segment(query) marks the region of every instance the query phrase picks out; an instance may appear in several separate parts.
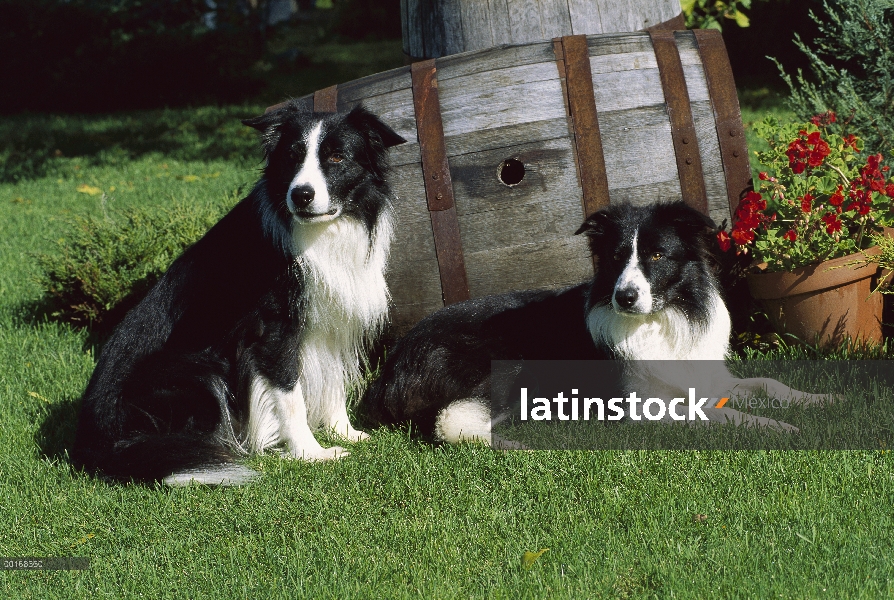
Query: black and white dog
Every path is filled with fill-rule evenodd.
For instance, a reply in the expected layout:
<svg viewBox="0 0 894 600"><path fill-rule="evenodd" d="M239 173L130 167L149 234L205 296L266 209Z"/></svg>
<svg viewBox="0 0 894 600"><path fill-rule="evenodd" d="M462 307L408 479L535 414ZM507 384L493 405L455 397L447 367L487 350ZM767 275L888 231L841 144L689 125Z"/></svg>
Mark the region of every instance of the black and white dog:
<svg viewBox="0 0 894 600"><path fill-rule="evenodd" d="M234 462L235 457L282 444L290 456L307 460L334 460L345 453L341 447L322 448L311 432L324 427L353 440L366 436L352 428L346 409L346 386L360 380L366 345L385 323L389 298L384 276L392 228L390 192L386 182L386 148L405 141L376 117L359 106L346 115L307 113L291 102L279 109L243 122L260 131L267 165L253 191L172 265L145 298L125 318L105 346L83 397L73 454L75 464L118 480L163 481L169 484L203 483L214 484L241 483L256 473Z"/></svg>
<svg viewBox="0 0 894 600"><path fill-rule="evenodd" d="M577 232L586 234L599 268L592 282L558 291L527 291L480 298L446 307L417 324L390 352L379 379L367 390L362 405L366 426L411 423L420 434L437 440L453 442L468 438L492 442L491 425L502 417L503 406L490 405L491 360L578 360L611 359L626 361L621 384L628 389L646 390L660 397L685 396L689 387L739 393L765 392L774 397L792 397L799 402L816 402L828 398L800 392L771 379L734 379L722 362L728 355L731 325L716 274L716 228L711 220L680 201L637 208L627 204L615 205L592 214ZM704 409L711 421L757 424L792 430L791 426L726 408ZM680 363L669 369L667 360L716 361L717 369L688 369Z"/></svg>

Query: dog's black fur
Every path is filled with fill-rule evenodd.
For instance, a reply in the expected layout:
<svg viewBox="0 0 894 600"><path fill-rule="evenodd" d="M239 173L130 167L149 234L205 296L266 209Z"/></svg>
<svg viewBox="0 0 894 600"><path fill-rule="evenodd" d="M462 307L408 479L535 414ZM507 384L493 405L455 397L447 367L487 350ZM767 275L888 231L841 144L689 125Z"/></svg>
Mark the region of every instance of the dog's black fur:
<svg viewBox="0 0 894 600"><path fill-rule="evenodd" d="M408 424L425 437L438 439L436 420L449 405L468 398L481 399L490 396L491 360L583 360L638 357L625 355L624 346L613 339L593 336L593 320L608 323L608 327L622 328L624 320L643 317L634 313L634 305L612 308L612 296L624 296L618 288L619 277L635 251L639 254L643 274L649 285L656 315L676 311L689 336L719 326L725 352L730 323L715 325L710 298L721 302L714 272L716 261L715 227L710 219L679 201L644 208L624 204L614 205L591 215L577 232L587 234L591 251L597 259L598 269L593 281L562 290L516 292L475 299L447 307L422 320L391 350L378 380L368 389L361 404L366 426ZM630 244L636 231L641 232L636 249ZM650 258L660 253L660 261Z"/></svg>
<svg viewBox="0 0 894 600"><path fill-rule="evenodd" d="M198 242L183 253L142 301L130 311L104 347L83 398L72 459L76 465L117 480L160 481L173 474L231 465L243 446L252 382L261 377L272 389L292 390L300 376L299 349L307 319L308 292L306 276L293 246L294 230L315 216L287 206L287 191L310 148L304 147L309 128L323 123L319 156L338 155L343 161L319 161L332 201L343 218L361 222L371 240L382 213L391 209L386 177L386 148L404 141L372 114L359 107L346 115L310 114L291 102L284 107L243 123L260 130L267 164L255 188ZM237 469L236 480L246 473Z"/></svg>

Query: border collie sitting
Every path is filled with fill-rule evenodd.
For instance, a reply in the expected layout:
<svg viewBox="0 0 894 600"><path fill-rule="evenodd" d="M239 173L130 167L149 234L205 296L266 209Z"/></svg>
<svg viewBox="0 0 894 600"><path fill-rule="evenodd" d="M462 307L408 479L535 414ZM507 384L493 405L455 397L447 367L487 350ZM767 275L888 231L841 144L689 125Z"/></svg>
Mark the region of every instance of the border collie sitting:
<svg viewBox="0 0 894 600"><path fill-rule="evenodd" d="M490 406L491 360L577 360L614 359L624 361L621 386L627 390L642 390L659 397L687 396L688 388L727 390L728 394L766 392L775 397L791 397L799 402L826 401L828 397L802 393L771 379L734 379L724 365L732 326L715 273L716 228L711 220L680 201L637 208L628 204L613 205L591 215L577 232L586 234L599 268L592 282L558 291L523 291L475 299L446 307L418 323L391 351L380 378L367 390L362 405L366 425L411 423L420 434L439 441L480 440L511 448L514 443L491 436L491 425L505 417L505 406ZM749 423L794 431L792 426L727 408L702 410L712 422ZM684 364L662 369L662 360L718 360L714 374L706 379L704 368L687 371Z"/></svg>
<svg viewBox="0 0 894 600"><path fill-rule="evenodd" d="M260 131L266 162L262 177L249 195L173 263L154 288L125 318L106 344L84 395L73 452L74 464L117 480L162 481L169 484L239 484L257 473L234 462L235 457L284 443L288 455L307 460L330 460L345 455L341 447L322 448L311 430L325 427L352 440L366 436L352 428L346 410L346 386L360 380L366 344L385 323L389 299L384 276L392 229L390 192L386 182L386 149L405 141L372 114L359 107L344 115L303 113L294 102L243 123Z"/></svg>

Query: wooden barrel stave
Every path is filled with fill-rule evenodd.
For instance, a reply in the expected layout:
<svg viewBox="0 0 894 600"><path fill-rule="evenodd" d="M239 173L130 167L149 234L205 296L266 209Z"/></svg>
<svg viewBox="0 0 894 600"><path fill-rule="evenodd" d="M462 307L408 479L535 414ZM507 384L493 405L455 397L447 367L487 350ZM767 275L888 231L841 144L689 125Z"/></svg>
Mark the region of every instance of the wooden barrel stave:
<svg viewBox="0 0 894 600"><path fill-rule="evenodd" d="M623 31L638 31L673 20L678 27L684 27L679 0L650 0L646 2L626 0L434 0L402 0L401 5L403 36L405 53L416 58L440 57L483 48L489 48L505 44L524 43L576 34L600 34Z"/></svg>
<svg viewBox="0 0 894 600"><path fill-rule="evenodd" d="M554 43L536 43L470 52L437 59L437 91L469 289L473 297L516 289L556 287L584 280L593 273L583 238L572 235L584 216L571 118L565 103L564 82ZM587 46L611 202L628 201L639 204L682 197L669 117L655 54L648 33L588 35ZM390 150L397 217L389 280L394 300L394 330L399 333L444 304L416 129L411 72L405 67L338 86L337 108L343 112L361 101L409 142ZM718 222L729 217L729 202L713 107L695 37L690 31L674 34L688 94L708 201L708 213ZM512 187L501 183L497 175L502 162L513 157L525 164L524 180Z"/></svg>

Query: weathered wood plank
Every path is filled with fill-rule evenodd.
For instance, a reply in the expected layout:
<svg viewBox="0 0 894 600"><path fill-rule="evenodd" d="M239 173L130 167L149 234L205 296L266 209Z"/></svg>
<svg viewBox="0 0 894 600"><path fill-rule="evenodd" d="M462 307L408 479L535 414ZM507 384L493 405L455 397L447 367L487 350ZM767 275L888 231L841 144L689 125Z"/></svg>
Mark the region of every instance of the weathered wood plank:
<svg viewBox="0 0 894 600"><path fill-rule="evenodd" d="M599 35L588 35L587 39L589 51L591 57L595 56L617 54L623 54L633 52L652 52L652 47L650 38L647 33L642 33L635 32L631 33L614 33Z"/></svg>
<svg viewBox="0 0 894 600"><path fill-rule="evenodd" d="M710 97L708 92L706 80L701 65L683 66L684 78L686 81L690 99L692 102L703 101L709 101Z"/></svg>
<svg viewBox="0 0 894 600"><path fill-rule="evenodd" d="M515 290L556 288L583 282L592 277L593 268L584 236L571 236L562 239L509 247L468 254L466 258L471 294L475 297Z"/></svg>
<svg viewBox="0 0 894 600"><path fill-rule="evenodd" d="M645 206L660 201L682 200L682 196L679 181L675 173L674 179L668 181L652 183L641 185L632 180L630 186L610 188L611 203L628 202L638 206Z"/></svg>
<svg viewBox="0 0 894 600"><path fill-rule="evenodd" d="M706 100L691 103L691 107L700 153L708 200L708 215L718 223L730 218L726 181L715 125L713 109L710 101Z"/></svg>
<svg viewBox="0 0 894 600"><path fill-rule="evenodd" d="M389 163L394 167L400 167L421 162L421 151L417 142L409 142L389 149Z"/></svg>
<svg viewBox="0 0 894 600"><path fill-rule="evenodd" d="M673 19L682 13L679 0L652 0L647 10L641 10L640 15L640 21L642 24L639 29L645 29Z"/></svg>
<svg viewBox="0 0 894 600"><path fill-rule="evenodd" d="M603 33L601 17L598 4L590 0L568 0L567 4L569 9L572 34L577 35L584 34L586 35Z"/></svg>
<svg viewBox="0 0 894 600"><path fill-rule="evenodd" d="M606 33L616 31L636 31L643 28L641 25L630 0L599 0L601 23L600 32Z"/></svg>
<svg viewBox="0 0 894 600"><path fill-rule="evenodd" d="M468 132L514 124L561 118L565 116L565 111L560 82L556 79L498 88L470 89L458 86L441 86L441 105L445 136L453 136Z"/></svg>
<svg viewBox="0 0 894 600"><path fill-rule="evenodd" d="M573 28L567 0L557 2L553 0L538 0L540 14L541 30L541 39L549 39L569 35Z"/></svg>
<svg viewBox="0 0 894 600"><path fill-rule="evenodd" d="M490 13L488 2L460 2L460 14L462 23L464 48L488 48L497 45L494 40L493 31L490 26L482 26L482 23L489 23Z"/></svg>
<svg viewBox="0 0 894 600"><path fill-rule="evenodd" d="M409 6L408 7L409 0L400 0L401 18L402 39L404 46L404 52L407 53L407 42L410 38L410 32L408 18L411 10Z"/></svg>
<svg viewBox="0 0 894 600"><path fill-rule="evenodd" d="M665 100L660 81L660 75L657 68L631 71L594 73L593 78L596 104L600 117L605 112L632 109L637 107L664 104Z"/></svg>
<svg viewBox="0 0 894 600"><path fill-rule="evenodd" d="M405 66L365 77L343 84L339 84L338 89L339 102L357 102L369 97L411 88L410 66Z"/></svg>
<svg viewBox="0 0 894 600"><path fill-rule="evenodd" d="M657 19L654 23L650 22L648 16L643 19L643 29L667 21L669 21L683 12L680 8L680 0L656 0L654 4L658 9L658 15L653 19Z"/></svg>
<svg viewBox="0 0 894 600"><path fill-rule="evenodd" d="M441 286L432 230L422 177L421 163L393 168L390 178L394 199L395 221L391 257L389 261L386 277L393 300L392 319L395 329L402 333L424 316L442 306Z"/></svg>
<svg viewBox="0 0 894 600"><path fill-rule="evenodd" d="M541 19L540 8L536 0L513 0L509 7L509 17L512 42L517 43L523 43L540 40L544 39L542 35Z"/></svg>
<svg viewBox="0 0 894 600"><path fill-rule="evenodd" d="M458 215L462 218L468 215L511 207L546 202L562 202L564 198L573 198L579 206L581 194L574 171L571 141L567 138L559 138L551 140L452 157L450 166ZM524 179L517 185L511 187L504 184L498 178L500 166L506 158L515 158L525 165ZM582 216L582 209L574 217Z"/></svg>
<svg viewBox="0 0 894 600"><path fill-rule="evenodd" d="M526 123L513 124L477 131L473 131L445 138L448 157L475 152L505 148L517 145L569 137L567 120L564 116L560 118Z"/></svg>
<svg viewBox="0 0 894 600"><path fill-rule="evenodd" d="M495 45L509 44L513 41L510 23L510 8L508 0L478 0L481 1L487 1L489 5L490 22L479 24L482 27L488 27L491 29L493 41ZM480 48L467 47L462 50L476 50Z"/></svg>
<svg viewBox="0 0 894 600"><path fill-rule="evenodd" d="M430 220L420 160L418 163L392 167L389 180L395 200L394 208L396 217L395 226L399 231L413 223L423 223L430 224ZM430 247L430 257L435 258L432 234L429 226L428 237L432 239Z"/></svg>
<svg viewBox="0 0 894 600"><path fill-rule="evenodd" d="M405 33L403 37L403 45L404 53L413 57L423 57L425 52L424 43L424 39L426 32L423 27L422 12L418 0L403 0L404 2L401 7L402 25Z"/></svg>
<svg viewBox="0 0 894 600"><path fill-rule="evenodd" d="M438 59L437 63L439 82L476 73L498 71L503 69L546 62L554 59L552 43L536 43L524 45L492 48L450 56Z"/></svg>
<svg viewBox="0 0 894 600"><path fill-rule="evenodd" d="M650 50L623 53L619 54L607 54L591 56L590 61L592 73L599 74L616 72L635 71L646 69L657 69L657 64L654 53Z"/></svg>
<svg viewBox="0 0 894 600"><path fill-rule="evenodd" d="M440 0L434 4L438 9L432 14L437 21L435 27L439 34L439 47L437 47L436 54L429 51L428 56L442 56L455 53L457 49L465 49L460 7L464 0Z"/></svg>
<svg viewBox="0 0 894 600"><path fill-rule="evenodd" d="M511 43L521 44L573 34L597 34L638 31L672 19L682 12L676 0L402 0L402 22L405 51L418 58L434 58Z"/></svg>
<svg viewBox="0 0 894 600"><path fill-rule="evenodd" d="M653 106L632 110L600 113L600 126L605 154L606 169L610 192L615 188L669 181L677 178L676 161L671 136L671 127L663 106Z"/></svg>
<svg viewBox="0 0 894 600"><path fill-rule="evenodd" d="M454 182L454 193L461 224L476 216L495 211L513 210L530 211L537 207L549 206L550 224L534 224L539 230L552 231L551 236L555 237L554 223L569 219L565 225L560 225L558 231L564 235L578 226L582 218L581 195L573 168L573 152L570 140L565 137L546 141L458 156L451 159L451 176ZM500 168L506 158L516 159L524 165L524 177L519 184L509 186L499 180ZM510 231L493 231L493 237L476 242L464 239L464 243L473 244L470 251L476 251L494 243L496 238L517 235ZM521 214L507 222L515 223L517 218L527 222L529 218ZM570 217L563 214L566 210L570 210ZM485 244L479 247L476 243Z"/></svg>
<svg viewBox="0 0 894 600"><path fill-rule="evenodd" d="M466 254L537 242L547 242L566 237L574 233L585 219L579 197L559 197L542 195L539 202L530 202L523 206L509 206L502 209L486 211L468 215L459 220Z"/></svg>
<svg viewBox="0 0 894 600"><path fill-rule="evenodd" d="M498 69L481 71L458 77L451 77L448 70L439 66L438 70L439 78L439 92L443 87L451 90L476 91L481 90L498 91L510 86L559 79L554 57L550 62L541 62L517 66L509 66Z"/></svg>

